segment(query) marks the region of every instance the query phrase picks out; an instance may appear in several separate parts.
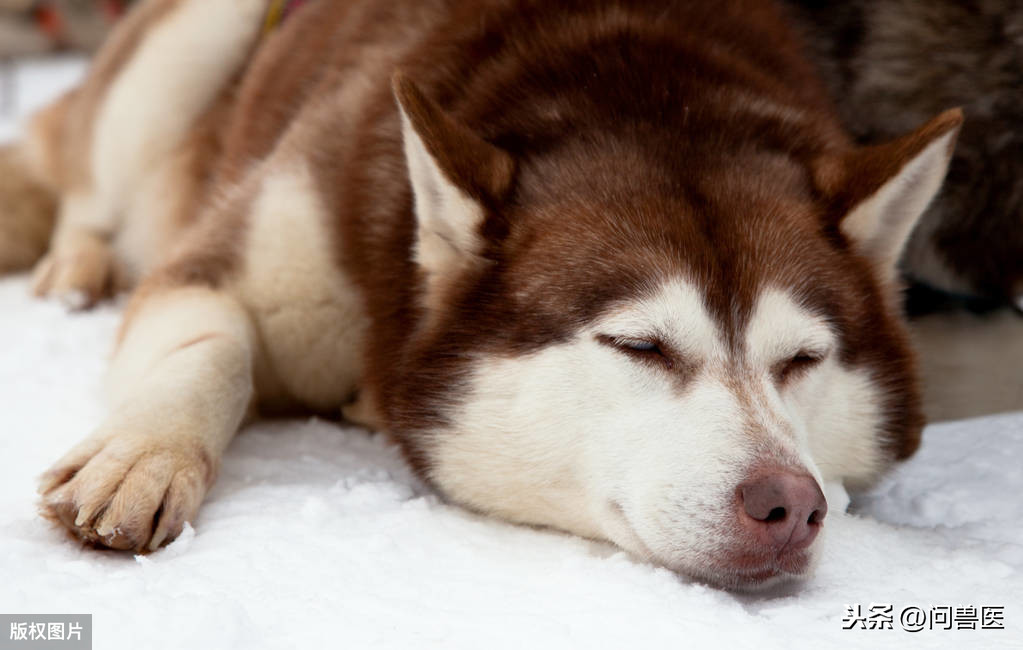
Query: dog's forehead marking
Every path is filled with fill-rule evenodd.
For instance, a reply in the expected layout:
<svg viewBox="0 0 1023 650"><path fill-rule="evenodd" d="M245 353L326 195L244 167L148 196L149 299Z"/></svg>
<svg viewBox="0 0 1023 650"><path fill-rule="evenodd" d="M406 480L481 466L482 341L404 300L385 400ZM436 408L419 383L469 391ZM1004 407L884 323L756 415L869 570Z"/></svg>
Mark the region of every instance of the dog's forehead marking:
<svg viewBox="0 0 1023 650"><path fill-rule="evenodd" d="M758 296L753 313L746 328L744 339L746 353L754 364L767 364L801 353L810 353L824 357L834 345L834 335L825 318L806 309L788 292L776 287L769 287L763 289Z"/></svg>
<svg viewBox="0 0 1023 650"><path fill-rule="evenodd" d="M697 359L726 359L726 350L722 330L707 311L704 297L694 284L683 278L674 278L661 284L657 289L641 298L614 311L598 323L600 333L640 339L654 337L673 348Z"/></svg>
<svg viewBox="0 0 1023 650"><path fill-rule="evenodd" d="M731 350L725 333L737 323L722 322L708 310L704 293L693 283L683 278L672 278L647 295L612 312L596 324L600 333L640 339L654 337L672 347L700 360L722 362L741 362L742 366L762 367L803 352L825 356L833 346L835 337L825 318L803 307L795 296L779 287L768 286L761 289L755 301L752 316L739 324L743 329L738 350Z"/></svg>
<svg viewBox="0 0 1023 650"><path fill-rule="evenodd" d="M801 456L792 426L785 415L787 409L774 384L772 370L776 364L799 354L827 355L835 344L835 335L824 318L803 307L798 299L783 288L768 285L758 290L751 316L742 322L738 348L731 346L725 332L736 324L717 321L707 308L704 295L695 284L684 278L675 278L661 284L655 291L619 309L597 325L603 333L636 338L654 337L686 355L692 361L700 366L701 384L714 384L725 390L735 401L729 417L738 419L750 438L764 448L774 448L779 459Z"/></svg>

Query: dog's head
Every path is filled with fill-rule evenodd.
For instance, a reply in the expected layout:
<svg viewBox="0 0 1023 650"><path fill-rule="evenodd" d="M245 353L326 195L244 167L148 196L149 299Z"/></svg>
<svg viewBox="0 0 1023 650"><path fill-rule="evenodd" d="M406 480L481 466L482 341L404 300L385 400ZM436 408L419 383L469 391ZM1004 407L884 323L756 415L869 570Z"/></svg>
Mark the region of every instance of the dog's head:
<svg viewBox="0 0 1023 650"><path fill-rule="evenodd" d="M819 154L803 162L783 153L702 148L628 132L579 138L529 158L484 141L399 77L396 83L418 224L415 253L422 275L422 323L389 403L390 416L428 478L446 497L479 511L611 541L642 557L716 584L746 589L808 572L827 507L821 488L823 481L867 484L892 462L915 451L922 426L912 360L895 301L895 264L907 235L941 182L961 115L951 111L891 145Z"/></svg>

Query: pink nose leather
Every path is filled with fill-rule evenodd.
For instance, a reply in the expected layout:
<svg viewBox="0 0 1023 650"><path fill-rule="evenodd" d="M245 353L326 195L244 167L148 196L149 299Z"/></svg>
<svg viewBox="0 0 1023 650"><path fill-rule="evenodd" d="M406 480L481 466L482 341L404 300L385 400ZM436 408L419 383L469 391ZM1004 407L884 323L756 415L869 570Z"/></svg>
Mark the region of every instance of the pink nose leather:
<svg viewBox="0 0 1023 650"><path fill-rule="evenodd" d="M778 554L803 549L810 545L818 533L827 512L827 504L821 489L812 477L783 471L775 471L744 482L738 487L742 505L741 517L745 528L751 531L758 543Z"/></svg>

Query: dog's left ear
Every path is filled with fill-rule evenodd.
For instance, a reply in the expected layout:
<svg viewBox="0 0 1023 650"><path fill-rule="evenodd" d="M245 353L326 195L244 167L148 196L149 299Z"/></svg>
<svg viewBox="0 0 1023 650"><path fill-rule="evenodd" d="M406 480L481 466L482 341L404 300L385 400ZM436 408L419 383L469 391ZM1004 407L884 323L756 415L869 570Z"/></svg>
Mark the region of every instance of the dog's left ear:
<svg viewBox="0 0 1023 650"><path fill-rule="evenodd" d="M483 245L483 224L489 207L500 201L511 186L516 166L511 155L486 141L469 128L452 117L426 95L409 79L399 72L392 79L394 93L400 107L405 154L413 192L417 224L416 259L426 277L428 294L435 294L444 281L476 262Z"/></svg>
<svg viewBox="0 0 1023 650"><path fill-rule="evenodd" d="M961 109L952 109L942 113L912 133L885 144L858 148L845 153L821 156L813 166L814 181L819 190L830 199L833 214L840 218L840 229L857 247L859 251L874 261L882 277L889 282L896 278L896 266L905 244L918 220L939 189L946 173L963 117Z"/></svg>

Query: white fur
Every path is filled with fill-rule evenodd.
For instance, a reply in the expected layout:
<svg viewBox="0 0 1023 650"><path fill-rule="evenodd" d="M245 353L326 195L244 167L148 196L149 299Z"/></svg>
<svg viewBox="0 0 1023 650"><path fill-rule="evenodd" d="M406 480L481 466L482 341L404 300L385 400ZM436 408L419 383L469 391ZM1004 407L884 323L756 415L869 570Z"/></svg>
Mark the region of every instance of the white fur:
<svg viewBox="0 0 1023 650"><path fill-rule="evenodd" d="M664 342L692 359L711 359L721 362L728 356L722 335L717 325L706 312L702 295L692 283L682 281L665 284L661 290L641 298L626 309L617 310L604 319L598 326L602 334L634 339L656 339Z"/></svg>
<svg viewBox="0 0 1023 650"><path fill-rule="evenodd" d="M777 412L784 413L810 467L816 467L815 476L824 481L845 480L858 484L873 478L881 466L882 460L875 432L881 421L880 394L866 371L845 368L835 357L836 338L825 319L804 309L781 289L770 288L761 292L747 335L748 352L755 367L765 368L800 353L809 353L823 360L803 380L794 382L784 391L768 390Z"/></svg>
<svg viewBox="0 0 1023 650"><path fill-rule="evenodd" d="M107 388L111 417L120 436L180 435L200 440L212 457L218 457L235 433L252 397L252 336L247 315L232 298L205 288L181 288L149 299L130 323L108 373Z"/></svg>
<svg viewBox="0 0 1023 650"><path fill-rule="evenodd" d="M258 35L267 0L191 0L181 4L155 26L113 81L99 110L94 127L91 160L94 185L93 203L75 219L83 225L108 230L115 224L131 192L138 188L145 175L180 144L197 118L210 104L230 78L244 62Z"/></svg>
<svg viewBox="0 0 1023 650"><path fill-rule="evenodd" d="M65 455L43 478L44 505L75 513L73 524L65 522L80 535L122 548L154 549L193 518L220 465L220 457L240 425L253 394L252 370L253 338L246 312L228 295L205 288L175 288L150 297L134 312L107 377L112 409L99 428Z"/></svg>
<svg viewBox="0 0 1023 650"><path fill-rule="evenodd" d="M794 412L799 413L808 435L810 451L821 477L827 480L842 480L854 487L861 487L876 478L885 461L881 448L878 429L882 421L881 393L871 374L866 370L845 368L833 357L829 357L813 374L813 378L794 386L789 400Z"/></svg>
<svg viewBox="0 0 1023 650"><path fill-rule="evenodd" d="M825 320L804 309L782 290L768 289L762 294L744 336L745 350L732 351L706 309L700 290L684 280L672 280L650 294L616 308L569 340L524 357L487 358L477 364L463 406L451 416L452 429L438 434L431 476L449 498L516 521L557 526L588 537L607 539L635 553L691 574L702 575L729 548L736 525L734 497L736 488L759 463L779 465L835 481L876 454L877 399L866 376L844 368L834 357L835 337ZM600 335L659 340L681 351L695 376L683 385L677 375L655 363L640 362L596 339ZM783 386L775 385L774 365L807 349L827 357L825 363Z"/></svg>
<svg viewBox="0 0 1023 650"><path fill-rule="evenodd" d="M362 343L368 321L356 290L342 273L338 273L332 236L328 227L329 216L305 162L272 160L258 187L258 194L250 212L245 252L247 260L239 288L242 299L251 311L264 346L265 375L289 397L316 408L331 408L346 401L355 389L361 370Z"/></svg>
<svg viewBox="0 0 1023 650"><path fill-rule="evenodd" d="M748 327L746 335L747 352L754 364L760 367L767 367L801 353L809 353L822 358L831 354L835 341L834 334L825 319L801 307L783 290L771 287L761 292Z"/></svg>
<svg viewBox="0 0 1023 650"><path fill-rule="evenodd" d="M440 305L445 287L442 279L457 277L459 272L475 260L481 242L479 231L484 215L482 207L447 178L426 148L421 138L402 109L401 115L405 153L414 194L415 210L418 227L414 254L417 262L426 275L427 281L424 303L428 308L435 309Z"/></svg>
<svg viewBox="0 0 1023 650"><path fill-rule="evenodd" d="M146 273L160 265L173 248L167 244L176 240L184 210L190 209L187 204L192 198L187 191L182 190L183 180L193 173L189 168L193 163L192 152L184 148L160 161L139 180L139 185L125 201L125 218L113 241L113 245L118 265L118 279L123 286L135 286Z"/></svg>
<svg viewBox="0 0 1023 650"><path fill-rule="evenodd" d="M155 24L115 76L97 109L88 155L91 178L64 192L50 254L37 271L36 290L42 294L56 294L68 299L78 294L94 301L105 289L114 274L122 284L131 285L162 260L181 199L180 187L184 160L181 151L192 126L246 61L258 35L267 0L185 0ZM102 256L92 255L88 264L81 262L90 251L83 250L82 241L90 240L89 248L106 247L112 238L117 260L107 251Z"/></svg>

